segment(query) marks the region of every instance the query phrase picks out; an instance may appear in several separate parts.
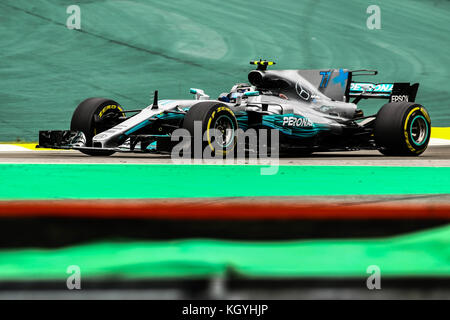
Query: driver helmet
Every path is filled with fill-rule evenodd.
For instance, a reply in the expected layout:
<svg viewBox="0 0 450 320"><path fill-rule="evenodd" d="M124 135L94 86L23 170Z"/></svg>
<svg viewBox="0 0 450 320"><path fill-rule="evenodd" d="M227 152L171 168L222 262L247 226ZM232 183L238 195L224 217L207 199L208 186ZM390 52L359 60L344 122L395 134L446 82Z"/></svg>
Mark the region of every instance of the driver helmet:
<svg viewBox="0 0 450 320"><path fill-rule="evenodd" d="M229 95L230 101L231 101L235 102L238 97L242 96L245 92L252 91L254 90L253 87L246 83L241 83L234 85L230 91Z"/></svg>

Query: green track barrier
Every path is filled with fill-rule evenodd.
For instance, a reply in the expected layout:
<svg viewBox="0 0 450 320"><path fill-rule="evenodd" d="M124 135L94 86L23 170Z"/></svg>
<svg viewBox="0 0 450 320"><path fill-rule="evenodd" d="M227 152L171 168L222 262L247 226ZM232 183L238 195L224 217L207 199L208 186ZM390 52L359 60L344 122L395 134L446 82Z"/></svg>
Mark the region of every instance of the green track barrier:
<svg viewBox="0 0 450 320"><path fill-rule="evenodd" d="M203 197L283 196L403 194L427 194L450 193L450 167L390 167L346 166L280 166L276 175L261 175L261 169L265 166L255 165L141 165L67 164L54 165L49 164L0 164L0 199L59 199L166 198Z"/></svg>
<svg viewBox="0 0 450 320"><path fill-rule="evenodd" d="M102 96L114 99L130 110L150 105L152 91L158 88L161 99L189 98L189 87L203 88L212 98L231 88L234 83L247 81L247 72L252 68L247 62L260 57L278 62L274 69L324 68L379 69L379 76L357 78L372 81L421 82L417 100L425 105L430 112L433 126L449 126L450 120L448 76L450 72L448 60L450 37L450 1L392 0L305 1L285 0L280 4L267 0L208 0L170 0L95 1L1 0L0 5L0 42L1 52L0 75L0 106L2 113L0 124L0 141L13 141L17 139L36 141L39 130L68 128L73 110L85 97ZM75 4L81 7L81 31L70 30L66 27L67 7ZM375 3L381 10L381 30L369 30L366 26L367 8ZM363 101L359 104L367 114L373 114L385 101Z"/></svg>
<svg viewBox="0 0 450 320"><path fill-rule="evenodd" d="M382 277L417 276L450 277L450 225L447 226L413 234L378 240L325 240L282 242L241 242L206 240L190 240L163 242L131 242L115 243L109 242L89 244L60 249L46 250L31 249L25 250L0 250L0 280L42 280L67 278L66 270L69 265L80 266L82 279L117 278L139 278L204 277L223 274L232 271L244 277L367 277L367 266L375 265L380 268Z"/></svg>

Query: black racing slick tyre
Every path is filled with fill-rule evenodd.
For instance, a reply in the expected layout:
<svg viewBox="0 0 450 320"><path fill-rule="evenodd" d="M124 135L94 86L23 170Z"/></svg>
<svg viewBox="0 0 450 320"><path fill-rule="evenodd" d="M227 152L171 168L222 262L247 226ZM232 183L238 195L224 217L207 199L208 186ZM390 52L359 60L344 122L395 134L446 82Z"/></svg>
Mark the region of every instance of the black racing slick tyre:
<svg viewBox="0 0 450 320"><path fill-rule="evenodd" d="M236 118L232 110L227 106L221 103L206 101L200 102L190 108L187 113L183 121L183 128L188 130L191 138L191 142L189 152L191 157L200 158L207 157L210 155L215 157L220 156L225 156L230 154L234 154L237 142L236 132L238 125ZM200 131L202 136L197 136ZM195 130L196 123L198 128Z"/></svg>
<svg viewBox="0 0 450 320"><path fill-rule="evenodd" d="M390 156L417 156L423 153L426 149L430 140L431 128L431 121L428 112L422 105L412 102L392 102L384 105L378 112L375 123L374 135L376 144L382 154Z"/></svg>
<svg viewBox="0 0 450 320"><path fill-rule="evenodd" d="M71 130L76 131L80 131L84 133L86 140L86 146L91 148L93 137L99 133L109 129L115 125L109 121L100 121L106 118L107 115L111 116L111 113L118 113L124 117L123 109L118 103L112 100L104 98L88 98L80 103L73 114L71 122ZM115 151L105 150L80 150L82 153L93 156L107 156L112 155Z"/></svg>

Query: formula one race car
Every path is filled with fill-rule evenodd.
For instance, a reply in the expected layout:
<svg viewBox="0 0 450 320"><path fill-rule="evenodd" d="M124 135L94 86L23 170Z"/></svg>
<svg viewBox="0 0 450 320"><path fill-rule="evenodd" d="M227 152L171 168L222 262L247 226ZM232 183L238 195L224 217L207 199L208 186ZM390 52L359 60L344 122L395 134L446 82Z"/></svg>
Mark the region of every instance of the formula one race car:
<svg viewBox="0 0 450 320"><path fill-rule="evenodd" d="M278 131L280 151L295 154L308 154L313 152L369 149L378 150L384 155L417 156L423 153L427 147L430 137L431 124L429 114L423 106L414 102L419 84L354 82L356 76L366 76L378 74L375 70L322 69L318 70L266 70L275 62L260 60L249 62L258 68L248 73L249 84L241 83L235 85L232 89L213 100L200 89L189 89L196 98L191 100L158 100L156 90L153 103L141 110L124 110L120 104L112 100L103 98L89 98L80 103L73 114L70 131L39 131L39 147L62 149L75 149L92 156L105 156L118 152L169 153L178 143L177 130L182 129L191 135L186 151L192 154L197 140L204 151L208 148L211 153L229 154L235 149L240 136L237 132L259 132L263 129L274 129ZM365 116L356 104L364 99L389 99L376 114ZM136 113L128 118L127 113ZM246 143L246 148L252 148Z"/></svg>

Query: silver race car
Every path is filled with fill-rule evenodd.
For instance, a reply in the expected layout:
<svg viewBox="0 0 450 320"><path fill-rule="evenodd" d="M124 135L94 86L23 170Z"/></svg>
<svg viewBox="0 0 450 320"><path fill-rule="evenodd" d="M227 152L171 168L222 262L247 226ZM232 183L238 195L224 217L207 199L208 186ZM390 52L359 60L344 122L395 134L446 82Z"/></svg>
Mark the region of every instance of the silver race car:
<svg viewBox="0 0 450 320"><path fill-rule="evenodd" d="M375 75L377 70L324 69L316 70L266 70L275 62L261 60L249 62L257 68L248 73L248 83L238 83L228 92L223 93L216 99L212 99L200 89L190 88L194 100L158 100L157 90L152 104L140 110L125 110L118 102L104 98L89 98L80 103L73 113L70 130L39 131L39 147L62 149L75 149L92 156L104 156L119 152L164 153L170 152L180 143L180 136L189 135L186 151L193 155L195 141L203 150L208 149L211 153L230 154L235 150L238 142L245 140L245 148L258 152L253 145L248 143L246 134L255 133L258 138L263 129L278 130L280 152L295 154L308 154L312 152L375 149L385 155L418 156L424 152L430 139L431 123L429 115L423 106L414 101L420 84L356 82L355 77ZM356 105L366 99L388 99L376 114L367 115Z"/></svg>

